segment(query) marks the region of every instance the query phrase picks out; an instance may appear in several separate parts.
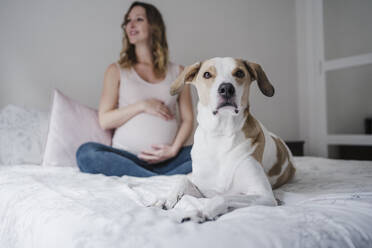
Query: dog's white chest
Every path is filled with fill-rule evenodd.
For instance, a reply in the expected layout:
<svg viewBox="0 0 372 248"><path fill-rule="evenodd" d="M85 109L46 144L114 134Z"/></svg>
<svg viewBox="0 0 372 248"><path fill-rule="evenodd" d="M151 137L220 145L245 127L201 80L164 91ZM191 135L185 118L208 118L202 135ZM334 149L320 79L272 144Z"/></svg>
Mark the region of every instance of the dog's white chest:
<svg viewBox="0 0 372 248"><path fill-rule="evenodd" d="M247 154L247 147L251 144L241 142L242 137L236 136L209 136L199 128L195 131L194 144L192 151L193 168L192 179L193 183L202 191L202 193L209 197L223 193L231 190L231 184L237 167L241 158L242 154Z"/></svg>

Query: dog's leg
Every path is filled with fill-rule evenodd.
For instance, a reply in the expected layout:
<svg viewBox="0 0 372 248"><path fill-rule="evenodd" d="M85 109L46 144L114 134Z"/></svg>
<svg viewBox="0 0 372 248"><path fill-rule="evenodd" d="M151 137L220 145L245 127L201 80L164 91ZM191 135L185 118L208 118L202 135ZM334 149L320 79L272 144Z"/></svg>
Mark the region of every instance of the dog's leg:
<svg viewBox="0 0 372 248"><path fill-rule="evenodd" d="M254 205L277 206L277 202L276 202L274 197L270 195L247 195L242 194L238 195L231 195L217 196L211 199L207 203L203 212L202 216L207 220L213 220L222 215L236 209Z"/></svg>
<svg viewBox="0 0 372 248"><path fill-rule="evenodd" d="M183 196L183 198L179 201L175 207L175 209L182 210L176 217L178 222L191 221L200 223L217 219L218 217L235 209L241 208L249 206L256 205L277 206L276 199L269 195L247 195L242 194L238 195L222 195L216 196L212 198L198 198L188 195Z"/></svg>
<svg viewBox="0 0 372 248"><path fill-rule="evenodd" d="M207 201L209 201L212 199L204 198L199 198L189 195L184 195L179 202L175 205L174 209L171 209L170 211L176 221L181 223L186 221L190 221L202 223L203 222L207 220L203 214L203 210L207 204Z"/></svg>
<svg viewBox="0 0 372 248"><path fill-rule="evenodd" d="M239 164L236 170L229 190L225 194L206 199L198 199L187 196L184 196L180 202L175 207L181 207L185 205L184 209L188 211L182 220L191 220L199 222L203 222L209 220L213 220L226 213L235 209L255 205L278 206L272 191L271 186L261 165L255 159L248 159ZM195 210L190 210L190 205L195 207ZM187 216L187 214L191 214L193 216Z"/></svg>
<svg viewBox="0 0 372 248"><path fill-rule="evenodd" d="M166 199L160 200L155 204L155 206L160 207L164 209L170 209L174 207L181 198L185 195L189 195L193 196L197 198L203 197L202 193L199 190L187 177L188 176L183 176L177 184L172 190L168 197Z"/></svg>
<svg viewBox="0 0 372 248"><path fill-rule="evenodd" d="M239 165L235 172L229 192L219 196L215 196L207 205L205 209L205 216L212 219L234 209L240 208L253 205L257 205L278 206L268 179L261 165L255 159L249 158Z"/></svg>

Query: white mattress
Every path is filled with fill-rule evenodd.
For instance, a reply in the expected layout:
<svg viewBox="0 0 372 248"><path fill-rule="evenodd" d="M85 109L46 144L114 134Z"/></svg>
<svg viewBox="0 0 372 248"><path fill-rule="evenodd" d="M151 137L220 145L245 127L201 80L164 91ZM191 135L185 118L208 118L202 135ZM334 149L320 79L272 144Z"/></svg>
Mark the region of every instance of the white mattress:
<svg viewBox="0 0 372 248"><path fill-rule="evenodd" d="M175 222L167 211L157 208L143 207L165 196L180 177L156 177L144 179L127 177L122 178L83 174L72 168L47 168L34 165L10 166L0 166L0 248L35 247L39 248L78 247L194 247L337 247L372 247L372 162L333 160L305 157L295 159L298 173L292 182L275 191L276 196L285 204L278 207L253 206L236 210L221 217L216 221L199 224L189 222L181 224Z"/></svg>

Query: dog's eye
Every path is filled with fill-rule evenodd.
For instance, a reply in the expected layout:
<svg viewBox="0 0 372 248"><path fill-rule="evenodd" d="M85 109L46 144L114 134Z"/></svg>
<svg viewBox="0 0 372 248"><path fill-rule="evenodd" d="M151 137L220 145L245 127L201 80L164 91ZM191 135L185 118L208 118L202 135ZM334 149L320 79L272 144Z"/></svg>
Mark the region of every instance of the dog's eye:
<svg viewBox="0 0 372 248"><path fill-rule="evenodd" d="M239 78L243 78L245 75L245 73L241 70L237 70L234 75Z"/></svg>
<svg viewBox="0 0 372 248"><path fill-rule="evenodd" d="M204 78L208 79L212 77L212 76L209 72L205 72L203 75Z"/></svg>

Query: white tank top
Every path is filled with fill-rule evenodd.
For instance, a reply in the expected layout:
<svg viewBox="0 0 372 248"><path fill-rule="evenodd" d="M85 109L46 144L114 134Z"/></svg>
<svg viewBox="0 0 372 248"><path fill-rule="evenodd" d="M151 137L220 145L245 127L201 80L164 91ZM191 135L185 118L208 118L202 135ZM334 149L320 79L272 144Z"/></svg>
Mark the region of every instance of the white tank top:
<svg viewBox="0 0 372 248"><path fill-rule="evenodd" d="M172 144L178 130L179 122L176 118L167 121L159 117L145 113L140 113L129 120L121 126L116 129L113 137L112 144L113 147L125 150L136 155L142 151L152 149L150 145L157 144ZM117 64L120 70L119 105L120 108L137 102L144 99L155 98L164 102L175 117L177 113L177 96L170 96L170 84L175 80L179 73L179 66L169 62L166 76L164 80L160 82L152 84L142 79L132 67L129 69L123 69Z"/></svg>

